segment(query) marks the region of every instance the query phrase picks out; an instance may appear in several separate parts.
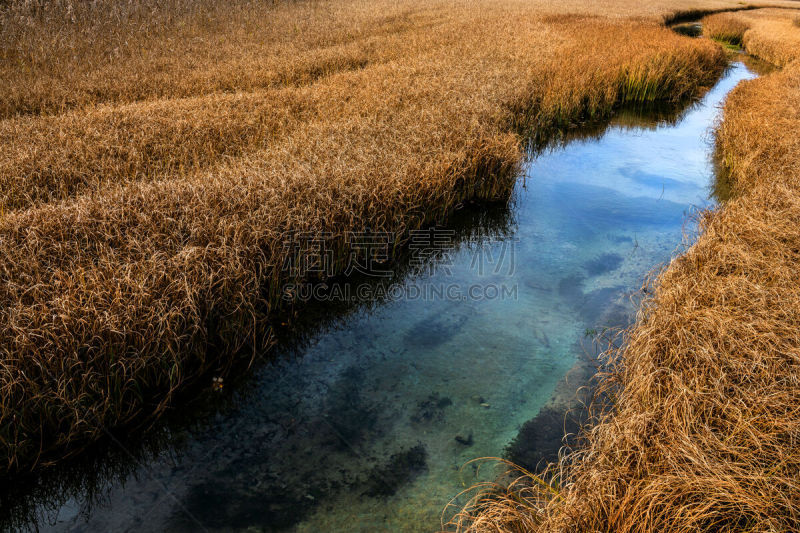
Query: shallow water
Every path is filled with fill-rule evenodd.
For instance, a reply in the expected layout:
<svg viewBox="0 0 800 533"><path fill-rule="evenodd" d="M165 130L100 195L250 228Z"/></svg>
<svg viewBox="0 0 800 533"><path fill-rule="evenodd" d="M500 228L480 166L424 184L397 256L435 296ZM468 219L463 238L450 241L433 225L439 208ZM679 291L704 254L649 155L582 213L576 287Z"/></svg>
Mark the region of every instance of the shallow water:
<svg viewBox="0 0 800 533"><path fill-rule="evenodd" d="M631 299L649 272L679 252L693 211L711 205L712 171L709 134L723 98L738 82L755 76L738 62L702 100L678 115L644 116L631 112L620 113L607 128L585 137L569 136L564 145L536 156L519 179L512 203L480 213L467 208L441 248L439 257L419 272L395 272L394 279L369 286L391 288L389 301L353 307L340 319L283 348L277 363L264 365L228 396L227 405L195 426L167 429L168 437L154 457L132 453L130 469L101 481L99 501L77 495L60 504L38 504L39 529L58 531L163 530L349 532L437 530L443 509L452 496L477 479L473 468L459 469L471 458L502 455L516 438L508 454L531 465L557 451L565 425L563 413L591 373L597 349L591 339L605 327L627 325L634 308Z"/></svg>

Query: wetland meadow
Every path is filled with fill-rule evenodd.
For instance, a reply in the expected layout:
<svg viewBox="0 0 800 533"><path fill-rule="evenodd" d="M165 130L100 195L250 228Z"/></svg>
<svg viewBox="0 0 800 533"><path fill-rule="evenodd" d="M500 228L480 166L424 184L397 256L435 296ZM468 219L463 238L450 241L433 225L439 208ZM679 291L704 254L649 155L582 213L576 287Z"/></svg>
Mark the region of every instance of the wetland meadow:
<svg viewBox="0 0 800 533"><path fill-rule="evenodd" d="M800 76L800 3L794 1L634 0L430 0L232 0L9 0L0 3L0 459L0 529L12 531L517 532L767 532L800 530L800 411Z"/></svg>

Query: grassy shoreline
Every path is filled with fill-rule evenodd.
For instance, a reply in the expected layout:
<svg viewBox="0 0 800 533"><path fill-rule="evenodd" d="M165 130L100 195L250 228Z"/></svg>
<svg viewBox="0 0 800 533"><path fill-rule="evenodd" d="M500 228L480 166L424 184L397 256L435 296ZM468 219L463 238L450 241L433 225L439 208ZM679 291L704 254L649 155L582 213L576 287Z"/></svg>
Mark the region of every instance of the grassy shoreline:
<svg viewBox="0 0 800 533"><path fill-rule="evenodd" d="M795 444L800 434L800 417L797 410L800 387L800 340L796 334L800 316L800 298L796 281L800 272L800 195L800 142L794 133L800 129L800 116L794 102L800 101L800 32L789 32L793 13L768 10L716 15L705 18L704 31L714 37L741 42L746 50L783 68L740 85L728 97L717 133L716 148L729 179L733 196L722 208L705 216L698 241L656 278L622 349L610 353L609 369L598 384L614 401L584 433L581 445L554 467L557 498L528 477L506 492L477 498L464 531L786 531L797 528L800 460Z"/></svg>
<svg viewBox="0 0 800 533"><path fill-rule="evenodd" d="M31 34L23 25L5 24L3 57L15 59L6 78L0 134L5 149L0 159L0 272L0 357L0 439L5 474L43 467L103 436L105 428L145 423L171 407L178 392L212 373L224 373L234 355L267 345L287 277L282 270L286 232L326 235L342 262L349 252L346 234L371 228L396 235L400 244L411 229L442 221L461 201L502 199L509 193L526 137L606 115L619 103L679 100L710 84L723 66L724 54L712 43L683 39L654 19L666 9L655 3L628 17L629 5L617 7L617 16L599 16L515 3L420 6L412 2L363 8L347 3L305 3L268 7L246 2L225 11L211 1L197 13L176 0L141 34L130 29L141 23L141 12L126 14L131 25L112 28L100 14L85 13L52 40L42 41L55 15L34 12ZM65 70L43 85L34 75L56 67L38 53L58 46L77 56L82 69ZM304 26L252 28L254 7L284 22L310 14ZM219 53L203 36L232 36ZM159 53L162 44L183 62ZM97 24L84 24L82 17L99 16ZM143 80L130 74L145 69Z"/></svg>

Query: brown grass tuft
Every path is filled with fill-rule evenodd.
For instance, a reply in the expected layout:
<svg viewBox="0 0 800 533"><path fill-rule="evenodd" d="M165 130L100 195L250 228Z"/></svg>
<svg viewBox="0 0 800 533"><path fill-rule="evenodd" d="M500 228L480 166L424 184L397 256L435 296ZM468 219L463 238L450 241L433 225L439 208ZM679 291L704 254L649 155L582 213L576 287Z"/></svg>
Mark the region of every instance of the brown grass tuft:
<svg viewBox="0 0 800 533"><path fill-rule="evenodd" d="M711 38L735 45L741 45L743 41L745 32L749 29L749 24L740 18L739 14L733 13L720 13L705 17L702 22L703 26L703 33Z"/></svg>

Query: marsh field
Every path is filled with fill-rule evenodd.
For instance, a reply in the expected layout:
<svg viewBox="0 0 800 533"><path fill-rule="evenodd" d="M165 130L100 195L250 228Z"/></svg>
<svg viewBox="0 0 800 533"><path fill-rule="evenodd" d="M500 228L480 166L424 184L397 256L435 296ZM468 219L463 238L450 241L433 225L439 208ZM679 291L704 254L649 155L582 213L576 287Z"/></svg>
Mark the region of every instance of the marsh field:
<svg viewBox="0 0 800 533"><path fill-rule="evenodd" d="M704 0L430 1L7 0L0 4L0 527L9 530L76 531L609 531L800 531L800 58L800 2Z"/></svg>

